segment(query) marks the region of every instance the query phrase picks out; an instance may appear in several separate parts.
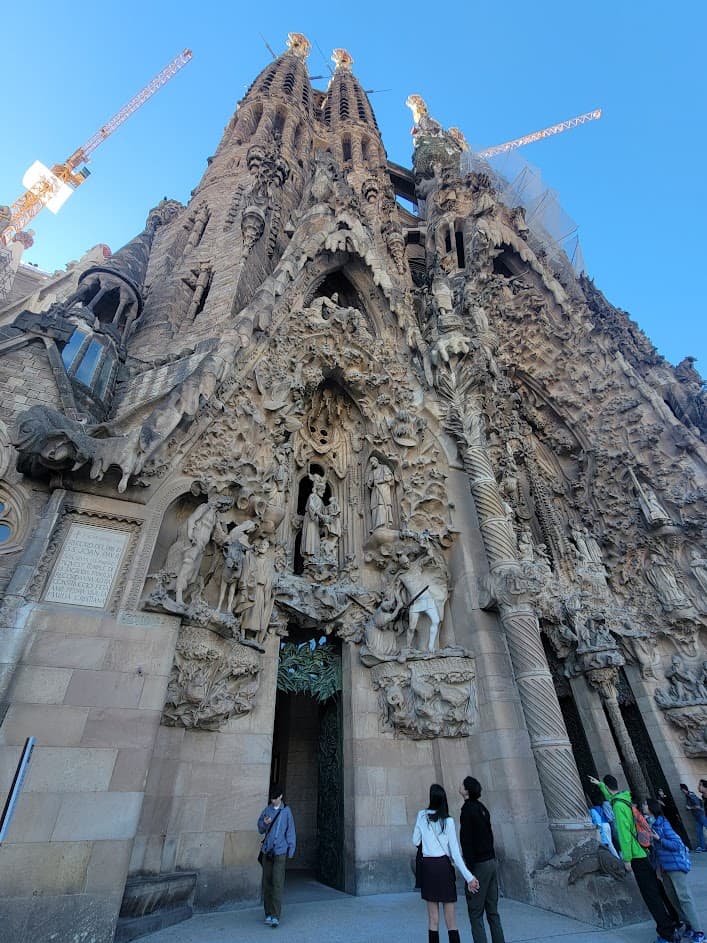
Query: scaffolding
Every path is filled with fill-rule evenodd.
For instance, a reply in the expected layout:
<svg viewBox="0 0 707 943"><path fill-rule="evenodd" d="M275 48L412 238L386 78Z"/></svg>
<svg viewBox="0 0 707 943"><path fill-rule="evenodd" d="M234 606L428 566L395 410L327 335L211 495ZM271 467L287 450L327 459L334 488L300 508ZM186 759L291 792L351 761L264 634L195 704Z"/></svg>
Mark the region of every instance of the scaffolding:
<svg viewBox="0 0 707 943"><path fill-rule="evenodd" d="M541 171L514 151L499 154L487 160L470 150L465 150L461 157L461 174L484 173L490 177L501 201L510 208L522 205L529 230L528 241L535 253L543 252L554 270L560 277L584 273L585 267L578 232L578 225L562 208L557 191L550 187L543 181Z"/></svg>

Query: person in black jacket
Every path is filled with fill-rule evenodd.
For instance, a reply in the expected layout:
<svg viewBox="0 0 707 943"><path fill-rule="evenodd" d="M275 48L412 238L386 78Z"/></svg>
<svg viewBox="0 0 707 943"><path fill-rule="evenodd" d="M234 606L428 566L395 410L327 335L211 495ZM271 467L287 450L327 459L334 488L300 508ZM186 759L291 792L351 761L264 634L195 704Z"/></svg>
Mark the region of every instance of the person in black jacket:
<svg viewBox="0 0 707 943"><path fill-rule="evenodd" d="M493 835L489 811L480 800L482 789L478 780L468 775L459 790L464 802L461 811L460 826L460 842L462 855L468 868L473 871L479 882L479 891L473 895L467 892L466 899L474 943L488 943L483 918L485 912L491 934L492 943L506 943L498 911L498 893L497 862L495 856Z"/></svg>

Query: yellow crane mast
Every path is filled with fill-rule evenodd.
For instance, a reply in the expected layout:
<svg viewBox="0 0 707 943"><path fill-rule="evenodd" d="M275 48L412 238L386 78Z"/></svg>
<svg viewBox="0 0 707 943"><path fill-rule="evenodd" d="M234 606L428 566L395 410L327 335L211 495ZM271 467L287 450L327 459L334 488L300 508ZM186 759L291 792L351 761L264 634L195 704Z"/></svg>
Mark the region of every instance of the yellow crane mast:
<svg viewBox="0 0 707 943"><path fill-rule="evenodd" d="M86 164L97 147L174 76L192 57L192 53L188 48L177 56L108 121L62 163L54 165L51 170L38 161L29 168L22 179L27 190L8 207L0 207L0 247L9 245L17 234L45 207L56 213L76 188L84 182L89 174Z"/></svg>

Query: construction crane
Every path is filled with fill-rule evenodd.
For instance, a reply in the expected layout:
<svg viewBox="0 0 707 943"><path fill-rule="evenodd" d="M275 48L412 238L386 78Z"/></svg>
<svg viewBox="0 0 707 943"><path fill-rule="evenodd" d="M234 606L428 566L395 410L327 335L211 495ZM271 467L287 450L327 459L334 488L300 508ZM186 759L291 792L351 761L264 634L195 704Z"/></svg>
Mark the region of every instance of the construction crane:
<svg viewBox="0 0 707 943"><path fill-rule="evenodd" d="M27 189L10 207L0 207L0 247L10 245L16 235L45 207L56 214L76 188L84 182L91 172L84 166L98 146L104 141L191 60L192 52L186 48L160 72L119 111L64 162L53 166L51 170L37 160L23 176L23 184Z"/></svg>
<svg viewBox="0 0 707 943"><path fill-rule="evenodd" d="M596 110L574 117L560 123L513 140L476 152L476 156L487 160L500 154L505 153L523 146L581 125L587 122L600 119L602 115L601 108Z"/></svg>

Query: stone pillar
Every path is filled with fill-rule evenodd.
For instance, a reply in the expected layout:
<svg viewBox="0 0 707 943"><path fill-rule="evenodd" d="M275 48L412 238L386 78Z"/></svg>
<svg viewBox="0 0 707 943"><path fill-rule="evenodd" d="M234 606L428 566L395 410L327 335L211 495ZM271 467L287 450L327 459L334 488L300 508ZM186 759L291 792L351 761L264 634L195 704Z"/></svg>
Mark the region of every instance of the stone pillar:
<svg viewBox="0 0 707 943"><path fill-rule="evenodd" d="M494 600L499 608L548 816L558 850L574 843L578 831L590 832L583 790L542 644L538 618L533 605L533 596L542 591L542 580L539 569L532 564L521 565L517 559L515 535L499 492L484 439L482 411L476 396L469 392L469 383L460 382L454 373L438 379L442 394L448 399L447 427L458 443L476 507L484 545L490 568L489 603Z"/></svg>
<svg viewBox="0 0 707 943"><path fill-rule="evenodd" d="M607 712L612 729L617 741L625 770L634 798L640 796L644 798L650 796L650 790L647 784L619 706L617 685L618 675L618 669L614 667L606 667L590 670L587 674L588 681L599 692Z"/></svg>
<svg viewBox="0 0 707 943"><path fill-rule="evenodd" d="M503 564L491 570L503 625L549 820L559 850L574 841L576 830L589 830L584 793L543 647L538 618L530 601L524 599L523 586L527 579L517 564ZM568 831L573 835L563 837Z"/></svg>

